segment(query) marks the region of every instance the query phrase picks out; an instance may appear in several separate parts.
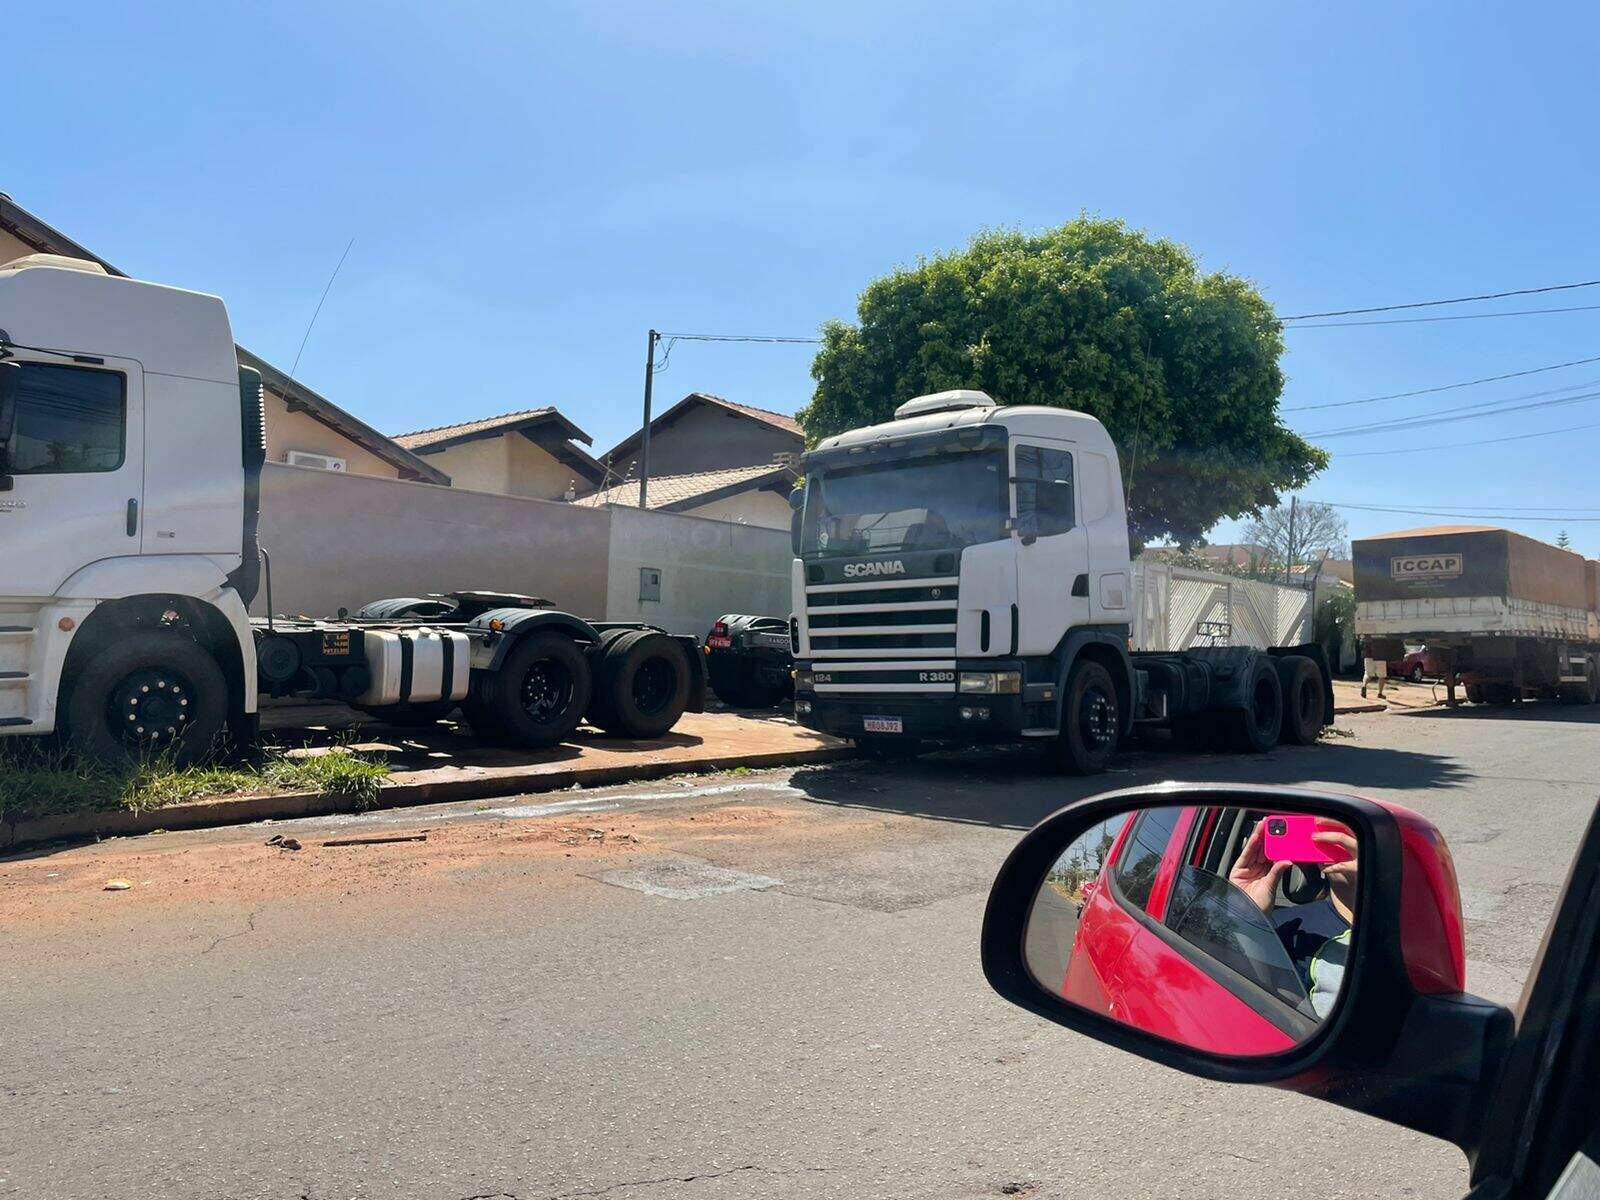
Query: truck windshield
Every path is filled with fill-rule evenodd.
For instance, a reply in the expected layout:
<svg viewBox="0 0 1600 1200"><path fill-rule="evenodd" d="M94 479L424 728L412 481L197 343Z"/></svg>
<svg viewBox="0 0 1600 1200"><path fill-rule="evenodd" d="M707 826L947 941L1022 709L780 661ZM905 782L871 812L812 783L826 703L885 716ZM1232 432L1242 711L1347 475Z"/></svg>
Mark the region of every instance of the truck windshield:
<svg viewBox="0 0 1600 1200"><path fill-rule="evenodd" d="M813 557L905 550L953 548L995 540L1003 536L1008 502L1002 450L957 452L843 469L812 476L806 493L801 555Z"/></svg>

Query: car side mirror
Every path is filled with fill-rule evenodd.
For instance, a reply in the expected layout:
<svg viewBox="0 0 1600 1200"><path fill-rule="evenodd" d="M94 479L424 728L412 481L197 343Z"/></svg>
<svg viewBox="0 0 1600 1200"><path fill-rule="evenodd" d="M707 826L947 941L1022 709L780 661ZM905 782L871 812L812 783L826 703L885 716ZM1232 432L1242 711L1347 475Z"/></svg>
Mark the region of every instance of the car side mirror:
<svg viewBox="0 0 1600 1200"><path fill-rule="evenodd" d="M1463 926L1453 862L1441 835L1425 818L1398 806L1352 796L1270 787L1168 784L1101 795L1069 805L1030 831L1014 849L993 884L982 933L983 970L1004 998L1058 1024L1172 1067L1215 1080L1269 1084L1307 1093L1454 1142L1472 1156L1482 1136L1479 1084L1496 1069L1511 1040L1511 1012L1466 994Z"/></svg>

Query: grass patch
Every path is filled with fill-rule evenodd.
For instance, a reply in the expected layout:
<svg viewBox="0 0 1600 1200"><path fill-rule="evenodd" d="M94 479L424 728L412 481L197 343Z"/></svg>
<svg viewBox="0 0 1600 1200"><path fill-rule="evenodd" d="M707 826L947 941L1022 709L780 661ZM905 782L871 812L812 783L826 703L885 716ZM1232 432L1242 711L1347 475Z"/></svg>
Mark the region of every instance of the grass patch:
<svg viewBox="0 0 1600 1200"><path fill-rule="evenodd" d="M363 807L374 803L389 769L385 758L357 754L345 746L336 746L321 755L293 758L280 749L268 749L258 762L179 767L162 757L126 764L109 764L79 757L63 749L30 739L0 740L0 816L41 816L87 810L142 811L199 799L267 792L324 792L349 798Z"/></svg>

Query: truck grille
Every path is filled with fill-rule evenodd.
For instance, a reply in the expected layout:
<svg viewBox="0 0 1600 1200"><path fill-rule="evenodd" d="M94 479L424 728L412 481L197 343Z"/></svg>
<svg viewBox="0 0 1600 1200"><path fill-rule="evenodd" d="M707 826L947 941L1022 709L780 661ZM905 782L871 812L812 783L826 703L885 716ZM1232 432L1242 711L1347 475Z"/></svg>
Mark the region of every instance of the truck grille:
<svg viewBox="0 0 1600 1200"><path fill-rule="evenodd" d="M818 694L884 693L910 692L948 694L955 692L956 618L959 598L956 577L940 577L886 586L878 582L813 584L806 587L806 612Z"/></svg>

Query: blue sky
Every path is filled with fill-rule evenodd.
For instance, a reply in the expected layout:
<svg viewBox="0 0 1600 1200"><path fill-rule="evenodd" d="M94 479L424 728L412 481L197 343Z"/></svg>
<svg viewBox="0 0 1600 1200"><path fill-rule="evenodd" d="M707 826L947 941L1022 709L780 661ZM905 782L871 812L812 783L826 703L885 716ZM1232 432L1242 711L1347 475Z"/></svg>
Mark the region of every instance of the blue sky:
<svg viewBox="0 0 1600 1200"><path fill-rule="evenodd" d="M1188 243L1206 266L1251 277L1283 314L1416 300L1598 278L1595 54L1600 20L1591 6L1290 5L721 3L314 4L78 4L45 12L0 76L9 134L0 189L132 274L223 294L243 343L287 369L326 279L351 237L356 242L313 333L298 374L333 400L389 433L553 402L607 447L637 425L646 330L809 335L826 319L853 316L855 296L871 278L996 225L1041 228L1089 210ZM1343 451L1415 448L1415 454L1337 460L1304 494L1339 502L1600 516L1593 432L1435 452L1429 445L1600 422L1600 400L1395 434L1330 440ZM1600 311L1547 316L1290 332L1285 406L1359 399L1600 355ZM657 393L668 401L694 389L792 413L810 396L808 348L679 344ZM1600 380L1598 363L1505 383L1332 412L1290 414L1303 432ZM1348 512L1353 534L1435 522L1437 518ZM1600 520L1565 522L1577 549L1600 556ZM1519 301L1516 309L1600 302L1599 288ZM1511 525L1552 540L1562 523L1519 521Z"/></svg>

